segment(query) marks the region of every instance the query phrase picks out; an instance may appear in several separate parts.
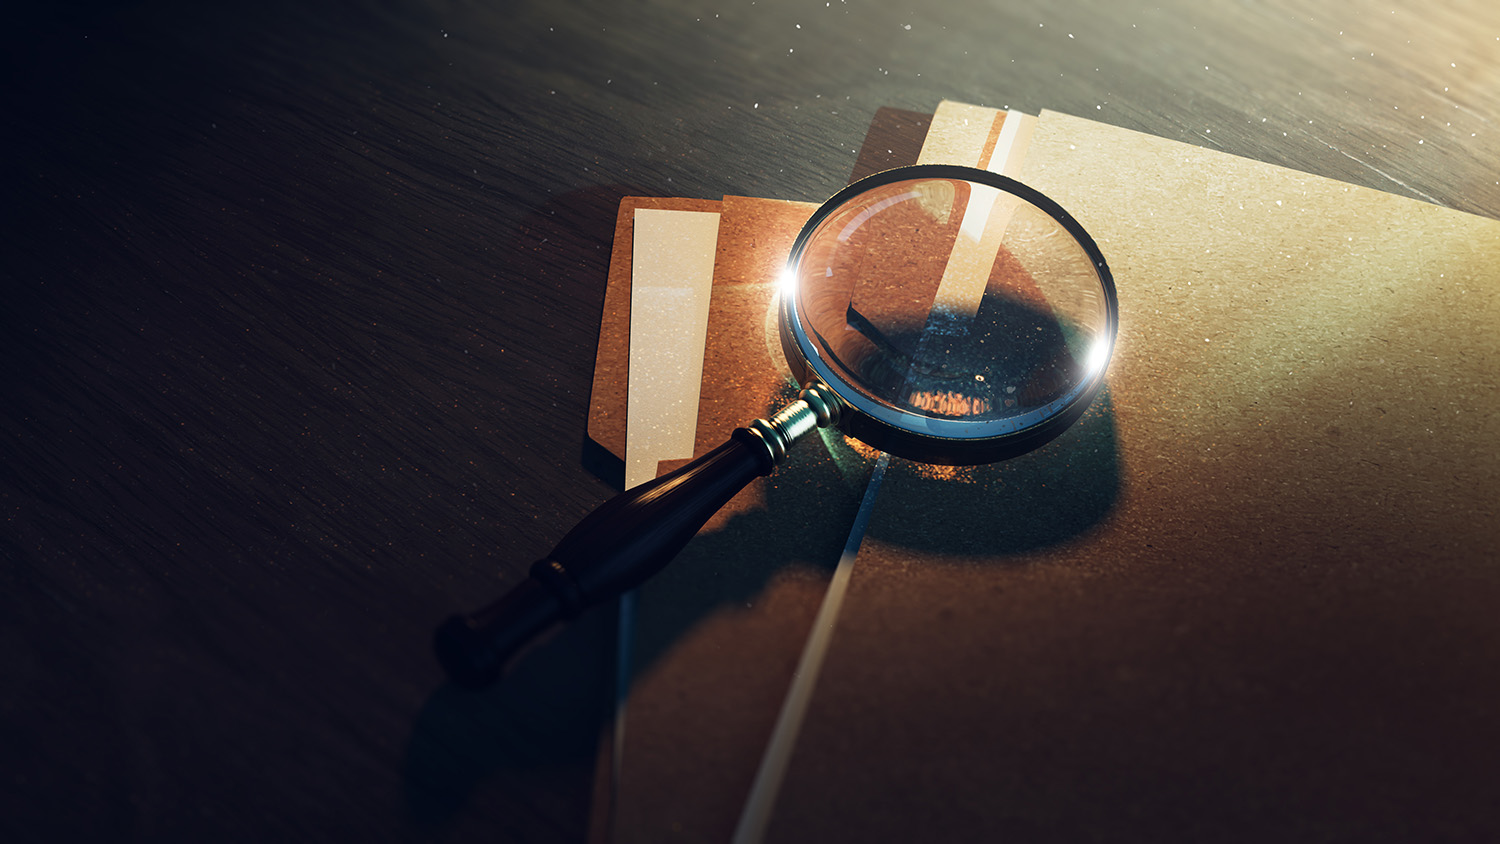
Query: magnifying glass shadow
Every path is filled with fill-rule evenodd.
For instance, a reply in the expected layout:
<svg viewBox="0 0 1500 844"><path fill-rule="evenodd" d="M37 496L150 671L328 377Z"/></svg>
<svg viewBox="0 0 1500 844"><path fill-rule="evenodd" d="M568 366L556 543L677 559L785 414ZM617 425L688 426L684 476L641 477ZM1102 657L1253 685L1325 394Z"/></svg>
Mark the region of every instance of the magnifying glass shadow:
<svg viewBox="0 0 1500 844"><path fill-rule="evenodd" d="M634 694L628 698L620 790L635 801L633 810L699 798L744 797L732 784L735 776L750 774L767 737L756 719L774 713L787 692L788 670L816 610L820 586L796 578L827 580L842 554L876 459L854 449L835 431L799 444L776 474L765 480L764 506L740 511L715 530L700 533L671 565L639 590L632 656ZM1112 404L1106 387L1079 421L1047 445L1008 461L951 471L892 457L877 495L876 510L865 537L905 551L913 566L991 566L998 576L1027 564L1026 552L1078 541L1106 520L1119 499L1121 481ZM674 796L672 775L697 754L701 765L723 764L728 790L688 790L692 797ZM757 635L780 623L796 630L770 645ZM686 721L687 735L667 744L676 718ZM730 817L739 807L718 807ZM740 717L747 705L760 712Z"/></svg>
<svg viewBox="0 0 1500 844"><path fill-rule="evenodd" d="M996 463L956 470L954 478L919 464L894 460L880 491L883 513L899 512L900 518L879 519L871 523L869 534L891 544L909 548L918 556L961 557L972 563L1015 565L1020 554L1078 539L1103 521L1116 504L1121 486L1112 402L1106 385L1083 416L1055 440L1034 451Z"/></svg>
<svg viewBox="0 0 1500 844"><path fill-rule="evenodd" d="M972 565L1017 566L1026 552L1077 540L1106 519L1118 499L1121 483L1112 406L1107 385L1082 417L1055 440L1034 451L1001 462L973 467L938 467L892 458L878 495L880 518L871 521L866 535L910 550L913 561L962 562ZM840 558L874 464L874 452L854 447L838 432L824 432L823 438L800 444L766 483L765 506L737 513L716 531L700 533L676 560L641 589L634 658L636 671L645 671L693 627L720 609L742 607L756 600L772 581L794 567L832 570Z"/></svg>

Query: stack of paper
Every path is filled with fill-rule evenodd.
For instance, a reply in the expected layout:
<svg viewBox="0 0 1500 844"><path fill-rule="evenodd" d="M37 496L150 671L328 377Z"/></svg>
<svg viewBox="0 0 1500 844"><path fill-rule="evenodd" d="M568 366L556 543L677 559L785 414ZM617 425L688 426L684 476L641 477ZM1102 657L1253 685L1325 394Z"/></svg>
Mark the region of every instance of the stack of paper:
<svg viewBox="0 0 1500 844"><path fill-rule="evenodd" d="M1500 738L1490 714L1499 707L1500 461L1500 222L1052 112L1033 118L945 102L932 118L886 111L871 133L884 165L938 161L1003 170L1060 202L1100 243L1117 281L1122 326L1106 389L1084 420L1045 448L1001 464L955 473L894 461L880 491L818 676L788 764L758 829L771 841L1274 837L1278 831L1317 829L1333 837L1389 836L1421 806L1436 828L1462 834L1500 829L1481 784L1500 776ZM728 840L742 824L751 790L872 464L833 434L800 446L776 475L748 489L640 594L630 649L634 673L615 771L612 823L601 828L613 841ZM773 411L793 395L775 334L773 291L789 245L812 205L727 196L723 201L628 199L622 204L591 411L590 435L623 460L632 484L717 446L733 428Z"/></svg>

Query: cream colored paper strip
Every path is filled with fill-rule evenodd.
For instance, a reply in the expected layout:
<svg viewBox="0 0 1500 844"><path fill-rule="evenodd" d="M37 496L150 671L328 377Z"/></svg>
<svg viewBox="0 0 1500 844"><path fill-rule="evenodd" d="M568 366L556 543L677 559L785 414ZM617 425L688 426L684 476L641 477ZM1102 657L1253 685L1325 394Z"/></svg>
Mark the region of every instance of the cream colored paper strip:
<svg viewBox="0 0 1500 844"><path fill-rule="evenodd" d="M917 164L945 164L984 168L993 156L993 150L1001 130L1002 114L999 110L945 100L936 109L921 151L917 160Z"/></svg>
<svg viewBox="0 0 1500 844"><path fill-rule="evenodd" d="M992 268L996 260L1010 220L1020 200L996 189L975 185L972 190L954 247L935 297L934 309L951 317L972 317L978 310ZM989 112L994 141L976 157L972 150L952 149L954 160L947 163L964 163L1014 178L1018 173L1036 122L1036 117L1013 111L1003 112L964 105L965 120L980 122L982 113Z"/></svg>
<svg viewBox="0 0 1500 844"><path fill-rule="evenodd" d="M626 488L654 479L659 461L692 457L719 219L718 213L637 209L634 230L626 442Z"/></svg>

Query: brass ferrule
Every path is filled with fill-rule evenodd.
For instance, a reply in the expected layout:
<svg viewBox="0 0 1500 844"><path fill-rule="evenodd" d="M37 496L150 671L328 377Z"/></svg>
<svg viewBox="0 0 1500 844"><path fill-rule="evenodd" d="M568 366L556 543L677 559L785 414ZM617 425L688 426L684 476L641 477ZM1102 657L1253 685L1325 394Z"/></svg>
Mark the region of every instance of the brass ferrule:
<svg viewBox="0 0 1500 844"><path fill-rule="evenodd" d="M818 427L828 427L837 425L842 411L843 405L840 399L826 386L816 381L812 381L799 393L799 400L805 403L816 414Z"/></svg>
<svg viewBox="0 0 1500 844"><path fill-rule="evenodd" d="M757 419L746 426L763 441L774 464L780 465L791 445L807 433L818 427L827 427L837 422L841 407L837 398L823 385L811 384L803 390L798 398L769 419Z"/></svg>
<svg viewBox="0 0 1500 844"><path fill-rule="evenodd" d="M817 416L804 401L798 399L774 415L769 420L758 419L750 423L748 427L757 434L767 447L774 464L779 464L783 460L790 445L806 433L816 427Z"/></svg>

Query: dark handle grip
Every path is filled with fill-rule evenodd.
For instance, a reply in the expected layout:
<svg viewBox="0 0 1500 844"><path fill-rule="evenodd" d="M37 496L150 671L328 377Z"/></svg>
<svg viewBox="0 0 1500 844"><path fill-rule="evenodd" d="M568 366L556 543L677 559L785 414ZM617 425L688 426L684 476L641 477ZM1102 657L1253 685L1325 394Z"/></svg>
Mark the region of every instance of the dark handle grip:
<svg viewBox="0 0 1500 844"><path fill-rule="evenodd" d="M476 689L499 679L509 661L539 634L591 606L637 586L665 566L718 510L754 478L770 473L776 463L761 434L740 427L723 446L668 474L620 494L593 511L568 533L548 557L533 565L528 579L498 601L469 616L453 616L437 629L434 645L439 660L453 682Z"/></svg>

